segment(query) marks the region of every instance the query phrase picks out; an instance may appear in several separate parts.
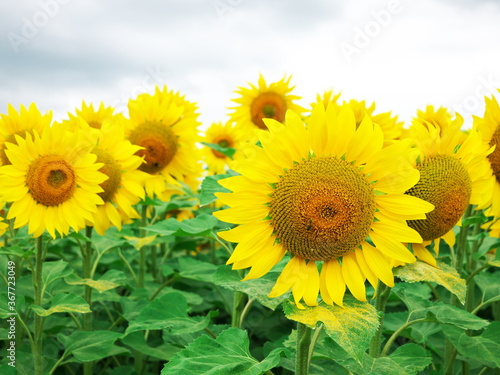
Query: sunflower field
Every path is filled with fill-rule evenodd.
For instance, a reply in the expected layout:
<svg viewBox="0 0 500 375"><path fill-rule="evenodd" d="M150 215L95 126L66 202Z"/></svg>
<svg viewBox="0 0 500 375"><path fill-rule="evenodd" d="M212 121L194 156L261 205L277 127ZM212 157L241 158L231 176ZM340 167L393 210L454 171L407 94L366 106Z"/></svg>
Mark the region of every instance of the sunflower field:
<svg viewBox="0 0 500 375"><path fill-rule="evenodd" d="M270 84L261 75L256 82L237 88L226 121L210 124L200 124L197 103L164 86L130 99L126 114L102 103L95 105L84 102L63 120L54 122L51 112L42 114L34 104L15 108L11 104L0 118L0 374L40 375L259 374L369 374L392 375L429 374L500 374L500 245L500 106L495 96L485 97L485 112L467 129L460 114L428 105L409 124L365 101L347 100L334 90L318 94L307 107L300 106L289 76Z"/></svg>

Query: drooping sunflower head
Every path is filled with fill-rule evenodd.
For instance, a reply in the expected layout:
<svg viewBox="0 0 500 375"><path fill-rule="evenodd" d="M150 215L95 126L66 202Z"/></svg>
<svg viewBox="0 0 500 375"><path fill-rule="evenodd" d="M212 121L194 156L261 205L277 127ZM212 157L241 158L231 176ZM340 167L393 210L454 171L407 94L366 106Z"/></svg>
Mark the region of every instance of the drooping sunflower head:
<svg viewBox="0 0 500 375"><path fill-rule="evenodd" d="M474 116L474 130L479 132L483 141L494 149L492 151L488 156L488 160L492 174L492 183L493 187L491 197L491 206L486 213L491 216L500 216L500 107L496 98L493 95L491 98L485 97L486 106L483 117Z"/></svg>
<svg viewBox="0 0 500 375"><path fill-rule="evenodd" d="M195 105L187 101L178 94L171 91L157 89L154 94L142 94L129 102L130 121L126 122L125 136L133 144L142 148L135 154L144 158L144 163L138 168L151 176L145 182L147 195L152 197L156 195L162 199L167 189L180 186L180 181L192 185L201 173L202 168L199 162L199 150L195 145L198 140L197 125L197 115L193 115L190 109Z"/></svg>
<svg viewBox="0 0 500 375"><path fill-rule="evenodd" d="M489 203L489 181L491 174L488 170L487 162L488 148L481 140L478 132L472 131L463 142L460 128L463 121L459 115L456 121L448 123L445 128L439 128L429 123L423 125L419 123L413 124L412 131L415 136L414 141L418 153L414 164L420 172L420 180L416 185L407 191L408 195L415 196L433 204L435 209L427 214L426 219L409 221L408 225L418 231L424 241L432 241L443 237L450 245L454 244L454 235L452 229L458 223L469 204L474 204L481 208L486 207Z"/></svg>
<svg viewBox="0 0 500 375"><path fill-rule="evenodd" d="M8 165L10 162L5 154L6 142L16 144L16 136L24 139L27 133L33 135L33 131L35 131L42 135L45 128L49 127L52 122L52 112L47 112L46 114L42 115L34 103L33 103L27 108L21 104L19 112L10 104L8 106L8 114L0 114L0 165Z"/></svg>
<svg viewBox="0 0 500 375"><path fill-rule="evenodd" d="M272 120L265 120L270 132L258 131L260 146L248 144L244 151L246 156L233 162L231 167L241 175L219 181L222 185L233 192L216 195L231 208L213 213L221 220L240 225L232 230L218 233L222 238L238 244L228 262L236 269L252 267L245 279L258 278L266 273L288 253L291 257L270 295L274 297L291 290L298 307L302 298L309 306L314 306L319 292L326 303L342 305L346 285L357 299L366 301L365 280L376 286L379 279L388 285L393 285L392 266L393 260L409 263L416 259L401 242L422 241L417 232L407 226L405 220L425 217L425 213L434 208L431 204L404 194L419 180L419 172L411 164L409 142L398 142L383 149L384 138L380 127L366 117L357 128L353 111L346 104L337 115L334 105L325 109L320 103L314 108L306 128L297 114L288 111L284 125ZM318 272L317 263L322 264L322 271Z"/></svg>
<svg viewBox="0 0 500 375"><path fill-rule="evenodd" d="M214 174L221 174L225 172L229 162L233 159L237 157L238 150L242 142L249 140L251 136L248 131L234 123L230 122L226 122L225 124L219 123L213 123L206 131L203 140L206 143L216 145L231 152L232 155L226 154L207 146L203 150L204 160L207 166L208 172Z"/></svg>
<svg viewBox="0 0 500 375"><path fill-rule="evenodd" d="M101 129L104 123L111 123L123 120L123 114L115 113L115 108L108 106L101 102L98 108L94 108L93 103L87 104L83 100L81 108L75 109L76 114L68 113L69 119L63 122L70 126L75 123L76 118L80 118L84 120L91 128L97 129Z"/></svg>
<svg viewBox="0 0 500 375"><path fill-rule="evenodd" d="M261 74L256 87L251 83L249 88L239 87L236 92L240 96L232 101L238 104L238 106L232 107L233 111L230 115L230 120L235 122L248 129L267 129L263 119L268 118L283 122L288 109L292 110L300 114L306 110L293 102L301 98L291 94L295 86L290 86L290 81L291 77L284 76L281 80L272 83L268 85Z"/></svg>
<svg viewBox="0 0 500 375"><path fill-rule="evenodd" d="M33 136L28 133L24 139L16 135L16 143L7 143L5 152L11 164L0 167L0 183L4 200L12 203L7 218L11 219L15 218L15 229L28 224L28 231L38 238L46 229L52 237L56 236L56 231L63 235L68 234L70 228L77 230L83 229L86 220L92 221L92 214L103 201L98 194L103 191L99 185L108 177L97 170L103 166L96 162L96 155L90 152L93 145L79 132L69 132L61 125L53 125L40 135L35 130Z"/></svg>

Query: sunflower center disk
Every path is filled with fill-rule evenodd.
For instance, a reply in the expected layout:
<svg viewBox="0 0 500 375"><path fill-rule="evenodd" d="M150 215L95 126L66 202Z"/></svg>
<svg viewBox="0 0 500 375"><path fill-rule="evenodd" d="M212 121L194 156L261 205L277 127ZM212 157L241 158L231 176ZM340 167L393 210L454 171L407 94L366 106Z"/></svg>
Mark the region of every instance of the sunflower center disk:
<svg viewBox="0 0 500 375"><path fill-rule="evenodd" d="M171 162L175 155L177 150L177 138L169 126L159 123L144 123L133 130L128 139L134 144L145 148L137 152L136 155L143 157L144 155L145 163L141 165L139 169L150 174L155 174L161 171Z"/></svg>
<svg viewBox="0 0 500 375"><path fill-rule="evenodd" d="M373 188L361 172L349 162L333 157L314 158L299 164L287 171L278 183L272 197L270 215L276 236L286 249L296 256L312 260L328 260L337 258L351 251L363 242L368 235L375 213L375 197Z"/></svg>
<svg viewBox="0 0 500 375"><path fill-rule="evenodd" d="M276 93L272 92L265 92L256 97L253 101L250 108L251 113L252 121L255 125L262 129L267 130L267 128L263 121L263 118L271 118L276 120L280 122L283 122L285 118L285 113L287 108L286 103L282 96Z"/></svg>
<svg viewBox="0 0 500 375"><path fill-rule="evenodd" d="M40 157L31 164L28 170L26 181L31 195L35 201L46 206L56 206L68 200L73 195L76 185L76 178L75 173L71 165L64 159L57 155L46 155Z"/></svg>
<svg viewBox="0 0 500 375"><path fill-rule="evenodd" d="M214 139L214 143L218 144L221 147L227 148L229 147L233 147L233 143L232 140L228 139L226 138L228 137L217 137ZM216 150L212 149L212 153L218 158L225 159L227 158L227 156L220 152Z"/></svg>
<svg viewBox="0 0 500 375"><path fill-rule="evenodd" d="M496 145L496 147L492 153L488 155L488 158L490 162L493 172L496 178L497 182L500 182L500 126L497 126L497 127L494 133L490 142L490 146Z"/></svg>
<svg viewBox="0 0 500 375"><path fill-rule="evenodd" d="M417 231L425 241L434 240L444 235L454 227L465 211L470 201L471 193L471 181L465 166L457 159L448 155L438 155L424 159L417 167L421 176L419 182L412 188L405 193L422 199L431 203L435 206L434 210L427 214L427 218L422 220L412 220L408 221L408 225Z"/></svg>
<svg viewBox="0 0 500 375"><path fill-rule="evenodd" d="M98 194L104 200L102 201L107 202L111 200L118 189L119 189L121 181L121 169L119 165L109 153L96 147L93 151L97 156L96 162L105 164L98 170L102 173L109 177L108 179L101 183L100 186L104 191Z"/></svg>

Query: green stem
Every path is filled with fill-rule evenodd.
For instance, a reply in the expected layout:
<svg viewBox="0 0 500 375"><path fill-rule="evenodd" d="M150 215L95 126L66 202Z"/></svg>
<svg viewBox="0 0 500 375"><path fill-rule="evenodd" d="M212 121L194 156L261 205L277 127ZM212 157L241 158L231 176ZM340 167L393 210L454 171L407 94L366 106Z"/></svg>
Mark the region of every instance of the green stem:
<svg viewBox="0 0 500 375"><path fill-rule="evenodd" d="M475 309L470 312L475 315L476 314L483 308L490 304L491 303L498 301L498 299L494 298L492 298L479 304Z"/></svg>
<svg viewBox="0 0 500 375"><path fill-rule="evenodd" d="M324 324L320 324L322 325L317 326L312 337L310 346L309 350L308 361L309 364L311 362L315 347L320 335L320 334L324 327Z"/></svg>
<svg viewBox="0 0 500 375"><path fill-rule="evenodd" d="M82 256L83 279L91 279L92 267L92 244L91 240L93 228L90 226L86 226L85 233L88 240L85 244L85 247L82 252L83 258ZM92 331L92 312L83 315L83 331ZM89 306L90 310L92 310L92 288L86 284L84 287L84 296L85 300ZM84 371L84 375L92 375L93 362L85 362L83 366Z"/></svg>
<svg viewBox="0 0 500 375"><path fill-rule="evenodd" d="M233 294L233 298L232 319L232 327L240 328L240 326L242 319L242 312L244 308L245 294L241 292L237 291L236 290Z"/></svg>
<svg viewBox="0 0 500 375"><path fill-rule="evenodd" d="M241 327L243 326L243 322L246 316L250 310L251 306L256 299L254 298L250 298L244 307L241 313L239 325L239 327Z"/></svg>
<svg viewBox="0 0 500 375"><path fill-rule="evenodd" d="M309 351L311 343L311 337L312 329L306 326L305 324L298 322L297 325L297 352L295 374L298 375L307 375L309 370Z"/></svg>
<svg viewBox="0 0 500 375"><path fill-rule="evenodd" d="M33 276L34 284L34 304L42 307L43 295L43 280L42 276L44 256L43 241L43 237L41 236L36 239L36 255L35 266ZM43 327L43 318L34 312L34 337L33 341L34 343L33 347L34 367L35 375L42 375L43 373L42 341Z"/></svg>
<svg viewBox="0 0 500 375"><path fill-rule="evenodd" d="M137 288L143 288L144 286L145 275L146 267L146 246L143 246L139 251L139 269L137 283ZM147 225L147 210L148 206L143 204L142 209L141 225L139 237L144 238L146 234L144 229Z"/></svg>
<svg viewBox="0 0 500 375"><path fill-rule="evenodd" d="M379 357L380 353L380 347L382 339L383 323L387 303L391 290L392 289L381 282L379 282L377 289L377 295L375 301L375 306L378 312L380 312L380 324L378 329L375 335L370 342L369 353L372 357Z"/></svg>
<svg viewBox="0 0 500 375"><path fill-rule="evenodd" d="M418 319L406 323L404 324L397 330L393 333L386 343L382 351L381 356L382 357L386 356L387 355L389 350L393 343L400 334L406 329L411 326L415 324L427 322L429 321L426 319Z"/></svg>

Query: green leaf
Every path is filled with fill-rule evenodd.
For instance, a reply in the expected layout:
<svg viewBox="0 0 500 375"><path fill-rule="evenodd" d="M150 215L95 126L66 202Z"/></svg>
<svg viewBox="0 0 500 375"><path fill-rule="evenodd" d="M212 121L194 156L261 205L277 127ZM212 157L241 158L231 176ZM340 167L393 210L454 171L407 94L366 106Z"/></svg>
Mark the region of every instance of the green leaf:
<svg viewBox="0 0 500 375"><path fill-rule="evenodd" d="M442 329L446 336L457 350L463 357L477 361L488 367L500 367L500 344L498 338L498 333L500 326L499 322L494 322L484 331L482 335L476 336L468 336L462 329L451 326L443 326Z"/></svg>
<svg viewBox="0 0 500 375"><path fill-rule="evenodd" d="M42 277L43 283L45 287L46 287L53 282L61 278L64 278L70 275L74 272L66 261L60 260L53 262L46 262L43 264Z"/></svg>
<svg viewBox="0 0 500 375"><path fill-rule="evenodd" d="M119 286L119 284L114 283L110 281L104 280L95 280L87 278L84 279L76 277L71 278L69 277L64 280L69 285L86 285L96 290L100 293L110 290Z"/></svg>
<svg viewBox="0 0 500 375"><path fill-rule="evenodd" d="M34 250L32 247L31 249L26 251L25 248L15 245L13 246L2 247L0 250L0 255L18 256L23 258L27 258L34 254Z"/></svg>
<svg viewBox="0 0 500 375"><path fill-rule="evenodd" d="M241 277L236 270L231 270L231 266L219 266L214 276L213 282L217 285L224 287L233 291L238 291L247 294L250 298L254 298L263 305L273 310L289 297L284 295L274 298L269 298L268 295L273 287L277 279L276 272L270 272L262 277L254 280L241 281Z"/></svg>
<svg viewBox="0 0 500 375"><path fill-rule="evenodd" d="M231 147L224 147L220 145L215 143L201 142L200 143L216 151L221 153L226 156L232 159L233 156L236 151L236 149Z"/></svg>
<svg viewBox="0 0 500 375"><path fill-rule="evenodd" d="M474 280L479 288L480 288L483 294L483 300L485 301L500 295L500 272L492 272L494 273L487 272L483 272L478 274L474 278Z"/></svg>
<svg viewBox="0 0 500 375"><path fill-rule="evenodd" d="M283 305L284 311L287 318L300 322L312 328L314 328L318 322L323 322L327 334L344 350L352 357L361 363L364 352L368 347L372 338L376 332L380 323L376 309L368 303L359 301L349 295L344 298L344 307L336 306L330 306L321 301L317 307L310 307L308 306L304 309L300 309L293 303L286 301Z"/></svg>
<svg viewBox="0 0 500 375"><path fill-rule="evenodd" d="M455 294L461 303L465 304L466 288L465 280L462 279L454 268L439 260L437 261L439 269L424 262L419 261L400 267L395 268L393 271L395 276L396 276L404 281L412 283L421 281L434 282L448 289L451 293Z"/></svg>
<svg viewBox="0 0 500 375"><path fill-rule="evenodd" d="M180 222L172 218L144 228L144 229L167 236L167 235L184 236L206 236L210 234L218 221L214 216L206 214L202 214L194 218Z"/></svg>
<svg viewBox="0 0 500 375"><path fill-rule="evenodd" d="M217 375L235 374L244 375L260 375L273 368L279 364L280 357L286 355L286 350L283 348L274 349L261 363L250 354L249 347L249 340L246 331L235 328L229 328L221 333L215 340L205 335L200 337L184 349L173 356L170 362L167 363L161 373L161 375L179 374L194 374Z"/></svg>
<svg viewBox="0 0 500 375"><path fill-rule="evenodd" d="M138 351L143 354L157 358L161 360L169 361L175 353L181 350L181 348L173 345L167 344L163 344L154 347L147 344L144 337L144 334L140 332L134 332L121 339L121 342L134 350Z"/></svg>
<svg viewBox="0 0 500 375"><path fill-rule="evenodd" d="M199 198L200 200L200 206L204 206L209 204L217 200L217 198L213 193L220 192L229 192L231 191L221 186L217 181L223 179L233 176L233 174L220 174L222 175L206 176L201 185L201 189Z"/></svg>
<svg viewBox="0 0 500 375"><path fill-rule="evenodd" d="M422 311L427 313L428 318L438 323L453 325L463 329L468 329L477 330L486 327L489 323L488 321L480 318L469 312L450 305L440 304L428 308Z"/></svg>
<svg viewBox="0 0 500 375"><path fill-rule="evenodd" d="M60 342L64 345L65 349L64 356L72 354L78 362L86 362L99 360L108 356L111 352L115 341L123 335L117 332L103 331L93 331L89 332L83 331L75 331L69 336L65 336L61 334L57 336Z"/></svg>
<svg viewBox="0 0 500 375"><path fill-rule="evenodd" d="M169 328L174 328L174 333L189 333L198 331L207 327L210 321L211 314L205 317L189 317L187 313L188 305L185 297L180 293L172 292L155 299L147 304L140 312L138 316L130 323L126 331L126 335L141 330L159 330Z"/></svg>
<svg viewBox="0 0 500 375"><path fill-rule="evenodd" d="M375 358L365 355L363 363L363 373L373 375L414 375L419 373L425 369L432 361L432 357L427 356L425 351L419 346L415 344L406 344L396 349L389 357Z"/></svg>
<svg viewBox="0 0 500 375"><path fill-rule="evenodd" d="M179 271L179 275L185 278L206 282L213 282L214 274L218 267L210 263L201 261L190 257L178 257Z"/></svg>
<svg viewBox="0 0 500 375"><path fill-rule="evenodd" d="M66 312L79 313L91 313L89 306L83 298L73 293L65 294L67 293L60 293L55 295L49 309L45 309L40 306L36 305L30 305L30 307L37 315L46 317L54 313Z"/></svg>

